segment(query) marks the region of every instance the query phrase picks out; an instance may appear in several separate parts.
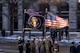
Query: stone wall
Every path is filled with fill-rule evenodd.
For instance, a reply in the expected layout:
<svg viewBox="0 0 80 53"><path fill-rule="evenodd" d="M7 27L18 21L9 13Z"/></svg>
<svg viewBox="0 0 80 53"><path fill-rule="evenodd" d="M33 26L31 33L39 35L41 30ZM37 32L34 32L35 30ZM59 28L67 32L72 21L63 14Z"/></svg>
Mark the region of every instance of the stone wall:
<svg viewBox="0 0 80 53"><path fill-rule="evenodd" d="M77 9L77 0L69 0L69 17L70 29L77 29L77 13L76 15Z"/></svg>

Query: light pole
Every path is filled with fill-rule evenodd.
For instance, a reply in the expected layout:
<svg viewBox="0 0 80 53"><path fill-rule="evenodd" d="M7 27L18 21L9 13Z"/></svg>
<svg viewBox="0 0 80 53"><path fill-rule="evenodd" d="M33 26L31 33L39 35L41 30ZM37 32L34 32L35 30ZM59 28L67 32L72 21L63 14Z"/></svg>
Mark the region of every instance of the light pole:
<svg viewBox="0 0 80 53"><path fill-rule="evenodd" d="M57 5L58 15L61 16L61 0L56 0ZM62 32L62 30L61 29L57 29L59 33L59 40L61 40Z"/></svg>
<svg viewBox="0 0 80 53"><path fill-rule="evenodd" d="M22 2L23 6L22 4L23 8L23 22L22 29L22 33L23 41L24 41L25 29L24 31L25 23L25 15L24 4L24 0Z"/></svg>

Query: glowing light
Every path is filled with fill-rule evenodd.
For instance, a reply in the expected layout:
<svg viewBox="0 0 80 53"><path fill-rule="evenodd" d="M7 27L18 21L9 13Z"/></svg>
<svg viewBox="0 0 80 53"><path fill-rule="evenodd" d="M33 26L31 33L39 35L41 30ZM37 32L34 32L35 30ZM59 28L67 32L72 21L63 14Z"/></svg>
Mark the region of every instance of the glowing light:
<svg viewBox="0 0 80 53"><path fill-rule="evenodd" d="M80 0L77 1L80 3Z"/></svg>

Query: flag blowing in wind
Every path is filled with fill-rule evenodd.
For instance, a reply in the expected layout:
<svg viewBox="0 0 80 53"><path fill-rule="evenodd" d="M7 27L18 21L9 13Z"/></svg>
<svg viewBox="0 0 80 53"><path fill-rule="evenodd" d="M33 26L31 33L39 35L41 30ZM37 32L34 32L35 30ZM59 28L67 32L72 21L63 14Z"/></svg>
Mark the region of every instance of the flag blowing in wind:
<svg viewBox="0 0 80 53"><path fill-rule="evenodd" d="M64 19L66 18L62 18L58 16L56 16L56 22L57 20L59 24L58 28L63 28L70 25L69 24L68 18Z"/></svg>
<svg viewBox="0 0 80 53"><path fill-rule="evenodd" d="M45 24L46 27L53 28L62 28L68 26L69 26L68 19L65 19L55 15L52 13L48 12L46 15Z"/></svg>

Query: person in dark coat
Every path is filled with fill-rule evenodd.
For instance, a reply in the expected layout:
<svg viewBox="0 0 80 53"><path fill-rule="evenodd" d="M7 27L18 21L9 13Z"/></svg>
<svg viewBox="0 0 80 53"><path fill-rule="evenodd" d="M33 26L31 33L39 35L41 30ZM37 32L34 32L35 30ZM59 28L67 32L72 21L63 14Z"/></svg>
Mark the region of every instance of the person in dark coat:
<svg viewBox="0 0 80 53"><path fill-rule="evenodd" d="M70 48L70 53L78 53L76 51L75 42L72 42Z"/></svg>
<svg viewBox="0 0 80 53"><path fill-rule="evenodd" d="M80 53L80 41L79 44L77 47L77 53Z"/></svg>
<svg viewBox="0 0 80 53"><path fill-rule="evenodd" d="M26 53L30 53L30 40L27 40L26 47Z"/></svg>
<svg viewBox="0 0 80 53"><path fill-rule="evenodd" d="M18 45L19 53L23 53L23 42L22 37L18 37Z"/></svg>

